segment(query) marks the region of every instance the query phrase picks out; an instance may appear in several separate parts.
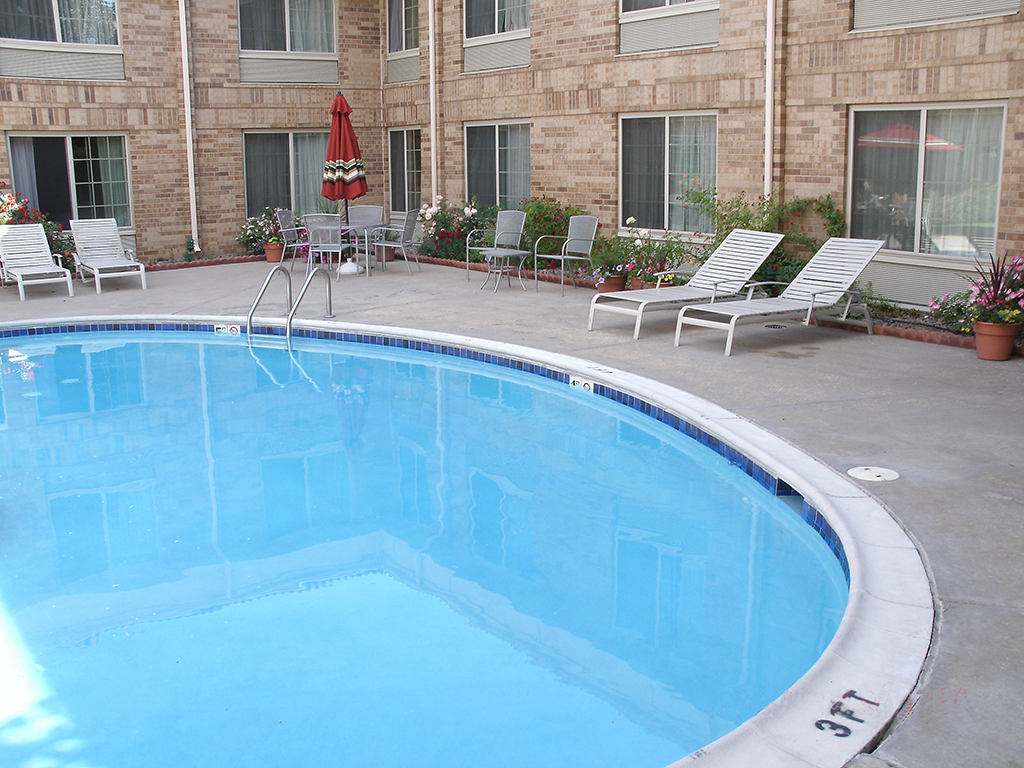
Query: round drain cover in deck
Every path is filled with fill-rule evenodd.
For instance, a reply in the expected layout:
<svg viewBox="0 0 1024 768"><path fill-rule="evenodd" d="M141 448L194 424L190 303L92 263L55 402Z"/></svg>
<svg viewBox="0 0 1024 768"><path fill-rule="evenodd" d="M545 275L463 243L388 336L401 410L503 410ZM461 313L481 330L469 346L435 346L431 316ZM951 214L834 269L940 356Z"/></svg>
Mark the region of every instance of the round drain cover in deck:
<svg viewBox="0 0 1024 768"><path fill-rule="evenodd" d="M847 474L853 478L867 481L874 481L878 482L894 480L899 478L899 474L893 470L885 468L866 466L852 468L848 470Z"/></svg>

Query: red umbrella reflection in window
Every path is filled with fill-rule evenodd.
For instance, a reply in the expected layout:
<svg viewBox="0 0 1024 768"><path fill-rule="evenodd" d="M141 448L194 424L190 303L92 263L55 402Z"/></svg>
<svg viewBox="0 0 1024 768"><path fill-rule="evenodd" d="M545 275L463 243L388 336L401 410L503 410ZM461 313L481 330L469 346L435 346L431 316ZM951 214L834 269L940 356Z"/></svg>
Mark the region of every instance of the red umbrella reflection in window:
<svg viewBox="0 0 1024 768"><path fill-rule="evenodd" d="M857 146L861 147L918 149L920 145L920 132L906 123L897 123L875 132L866 134L858 139ZM962 151L963 148L948 141L930 134L925 134L925 150L951 150Z"/></svg>

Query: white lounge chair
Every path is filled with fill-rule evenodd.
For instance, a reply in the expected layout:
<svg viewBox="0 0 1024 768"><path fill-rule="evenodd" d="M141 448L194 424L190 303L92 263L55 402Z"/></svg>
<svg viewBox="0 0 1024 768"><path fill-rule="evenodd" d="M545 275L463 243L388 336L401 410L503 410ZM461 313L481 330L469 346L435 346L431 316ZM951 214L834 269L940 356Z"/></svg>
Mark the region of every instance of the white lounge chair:
<svg viewBox="0 0 1024 768"><path fill-rule="evenodd" d="M25 301L25 285L66 282L70 296L74 297L71 272L57 264L50 250L42 224L20 224L16 225L0 225L0 269L4 283L14 280L17 284L21 301Z"/></svg>
<svg viewBox="0 0 1024 768"><path fill-rule="evenodd" d="M601 310L635 317L634 339L638 339L644 311L675 310L686 304L735 298L782 239L782 234L739 229L734 229L684 285L637 290L599 293L592 298L587 330L592 330L595 312Z"/></svg>
<svg viewBox="0 0 1024 768"><path fill-rule="evenodd" d="M112 218L99 219L74 220L70 222L75 245L75 259L77 270L83 282L91 275L94 280L97 293L102 293L101 278L137 276L141 278L142 290L147 288L144 264L136 260L134 252L124 249L116 221Z"/></svg>
<svg viewBox="0 0 1024 768"><path fill-rule="evenodd" d="M802 317L806 326L820 310L841 310L836 317L840 321L866 327L869 335L872 331L871 316L859 292L850 290L851 286L882 246L884 241L841 238L831 238L821 247L779 297L687 306L681 309L678 316L674 342L678 347L683 324L728 330L725 354L730 355L736 324L742 321L757 321L767 317L789 318ZM848 312L855 308L864 315L864 320L851 319Z"/></svg>

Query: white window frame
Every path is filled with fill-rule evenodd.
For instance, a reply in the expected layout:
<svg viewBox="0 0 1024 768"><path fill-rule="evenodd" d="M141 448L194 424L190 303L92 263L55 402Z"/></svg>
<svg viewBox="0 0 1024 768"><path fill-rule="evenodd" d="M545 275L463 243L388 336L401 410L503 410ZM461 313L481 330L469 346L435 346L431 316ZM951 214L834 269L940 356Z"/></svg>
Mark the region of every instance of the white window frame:
<svg viewBox="0 0 1024 768"><path fill-rule="evenodd" d="M417 54L419 49L419 2L416 0L417 10L417 45L408 47L406 39L410 28L406 26L405 11L407 0L388 0L387 6L388 12L385 26L386 30L385 49L388 53L388 59L403 58ZM402 41L402 47L394 51L391 50L391 36L392 32L391 17L391 3L396 2L402 3L403 8L401 37Z"/></svg>
<svg viewBox="0 0 1024 768"><path fill-rule="evenodd" d="M388 136L389 166L389 200L392 204L391 208L392 212L405 212L418 209L422 203L422 129L416 125L410 127L389 129ZM405 205L401 208L395 208L393 197L394 181L393 176L396 165L391 150L391 139L394 134L402 134L403 152L402 164L404 176L405 198ZM417 172L420 201L416 202L414 207L407 207L414 201L410 201L410 171L408 166L409 148L409 136L412 131L420 135L420 166Z"/></svg>
<svg viewBox="0 0 1024 768"><path fill-rule="evenodd" d="M1006 129L1008 106L1004 101L985 102L936 102L877 105L865 104L850 107L848 117L846 192L846 222L852 222L854 202L854 152L855 148L854 117L857 112L871 113L888 112L921 111L921 126L927 125L927 111L932 110L949 110L983 108L998 108L1002 110L1003 118L1001 132L1002 140L995 205L996 215L994 241L999 242L999 215L1003 182L1003 170L1007 152ZM921 252L917 250L895 250L883 248L876 260L909 265L929 264L934 266L960 268L972 262L963 256ZM917 203L915 210L915 242L920 248L922 238L921 227L921 207L924 172L924 148L921 147L916 179Z"/></svg>
<svg viewBox="0 0 1024 768"><path fill-rule="evenodd" d="M0 37L0 43L5 47L12 47L45 51L57 51L66 52L71 51L87 53L92 52L98 52L109 53L122 50L122 43L123 39L121 25L120 0L115 1L115 19L117 39L117 43L111 44L65 42L62 38L62 32L60 20L58 0L51 0L56 41L52 41L21 38Z"/></svg>
<svg viewBox="0 0 1024 768"><path fill-rule="evenodd" d="M105 138L118 137L122 139L124 148L125 178L127 192L128 224L119 227L119 231L126 234L134 231L134 214L132 172L132 157L128 134L123 132L93 132L85 133L53 134L34 132L9 133L6 147L9 164L12 157L10 138L59 138L64 140L68 179L72 212L71 219L80 218L77 184L74 169L74 160L72 142L73 138ZM12 182L14 182L12 167L11 172ZM33 201L33 205L37 205L38 201Z"/></svg>
<svg viewBox="0 0 1024 768"><path fill-rule="evenodd" d="M288 140L289 190L289 206L295 206L296 200L296 170L294 166L295 154L295 134L321 134L326 138L330 131L317 129L305 129L298 128L290 129L246 130L242 132L243 136L243 188L245 196L246 217L260 214L263 209L250 213L250 202L248 198L248 179L245 173L246 160L245 151L245 137L251 135L286 135ZM310 211L295 210L296 215L316 212Z"/></svg>
<svg viewBox="0 0 1024 768"><path fill-rule="evenodd" d="M337 58L338 44L337 3L332 0L332 17L335 21L332 32L331 40L332 50L327 52L317 51L299 51L291 49L291 23L290 4L293 0L285 0L284 16L285 32L285 50L274 50L250 49L242 47L241 25L241 10L236 0L236 11L239 23L238 36L239 55L243 58L277 58L291 60L303 59L314 60L333 60Z"/></svg>
<svg viewBox="0 0 1024 768"><path fill-rule="evenodd" d="M666 226L669 222L670 182L672 174L670 160L669 126L671 118L686 117L702 117L709 116L715 118L715 171L717 179L718 166L720 122L718 110L698 110L694 111L647 113L624 113L619 115L618 124L618 208L617 217L619 235L628 235L630 228L624 225L625 215L623 208L624 199L623 182L624 177L622 128L623 122L633 119L663 119L665 123L665 173L663 181L663 208L662 221ZM685 235L697 235L694 231L666 229L645 230L652 232L672 232Z"/></svg>
<svg viewBox="0 0 1024 768"><path fill-rule="evenodd" d="M525 27L512 30L476 35L471 37L467 35L467 25L466 12L470 3L466 0L463 5L462 33L464 46L481 45L498 42L530 38L530 21L532 21L532 5L528 10L529 21ZM494 0L495 14L495 29L497 29L498 9L498 0Z"/></svg>
<svg viewBox="0 0 1024 768"><path fill-rule="evenodd" d="M531 120L505 120L501 121L475 122L465 124L463 129L465 174L464 183L468 198L470 197L469 188L469 166L467 132L469 128L493 127L495 131L495 197L498 206L502 209L501 196L501 176L499 130L500 126L526 126L530 132L529 156L531 176L527 199L532 193L532 157L533 125Z"/></svg>
<svg viewBox="0 0 1024 768"><path fill-rule="evenodd" d="M636 21L669 17L718 9L720 5L719 0L686 0L681 3L672 3L667 0L660 6L651 8L628 11L622 10L622 0L619 1L619 16L622 21Z"/></svg>

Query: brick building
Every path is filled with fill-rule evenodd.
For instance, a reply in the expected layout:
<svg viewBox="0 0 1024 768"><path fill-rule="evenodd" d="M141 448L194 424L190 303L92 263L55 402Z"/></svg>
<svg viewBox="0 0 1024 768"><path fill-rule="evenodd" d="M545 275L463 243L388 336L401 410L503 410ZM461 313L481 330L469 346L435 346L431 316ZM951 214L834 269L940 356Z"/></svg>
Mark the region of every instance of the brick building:
<svg viewBox="0 0 1024 768"><path fill-rule="evenodd" d="M677 197L687 187L714 185L724 194L783 189L786 196L831 194L845 210L854 236L885 238L887 245L865 276L883 296L916 304L964 284L957 274L973 268L972 256L1024 249L1024 62L1019 0L889 3L884 0L579 0L467 0L429 5L412 0L161 0L153 2L0 0L0 176L56 220L114 215L146 259L182 253L191 235L207 255L238 252L234 239L245 216L268 205L315 211L331 101L339 88L351 102L373 201L397 213L438 195L515 206L523 196L547 194L599 215L608 229L632 216L645 228L686 232L701 228Z"/></svg>

